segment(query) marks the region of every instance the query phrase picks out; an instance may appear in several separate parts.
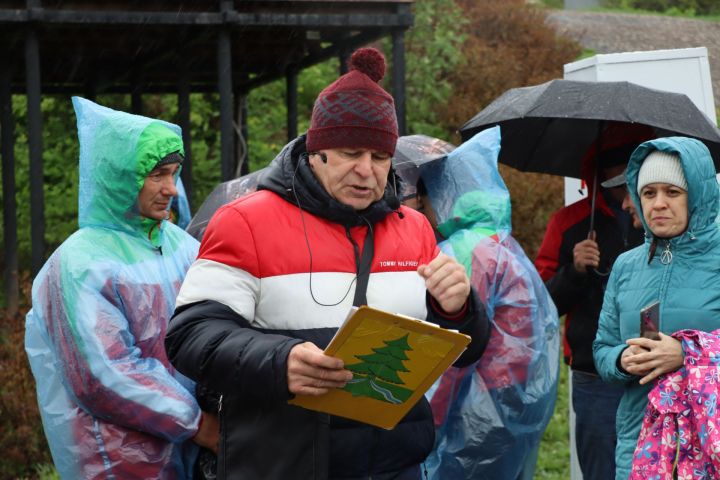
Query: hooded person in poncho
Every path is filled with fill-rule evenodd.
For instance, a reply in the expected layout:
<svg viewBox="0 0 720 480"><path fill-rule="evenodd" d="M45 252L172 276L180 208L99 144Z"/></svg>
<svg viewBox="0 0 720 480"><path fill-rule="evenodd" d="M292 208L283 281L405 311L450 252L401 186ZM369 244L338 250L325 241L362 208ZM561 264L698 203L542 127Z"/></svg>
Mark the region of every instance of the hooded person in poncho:
<svg viewBox="0 0 720 480"><path fill-rule="evenodd" d="M217 427L215 419L202 413L193 395L194 384L177 372L169 363L162 343L182 279L198 251L197 241L166 220L183 156L183 147L178 126L109 109L74 96L80 146L79 229L56 250L33 281L32 310L27 314L25 346L37 385L38 401L45 432L56 468L63 479L138 478L189 479L197 450L189 440L213 446L206 433Z"/></svg>
<svg viewBox="0 0 720 480"><path fill-rule="evenodd" d="M496 127L480 133L441 160L428 163L419 168L425 191L425 210L431 209L438 233L446 240L439 244L442 251L456 258L466 269L491 322L491 333L487 348L480 360L465 368L451 367L428 392L437 430L435 448L426 462L429 478L508 479L532 478L540 440L554 409L558 376L559 331L557 311L535 268L511 234L511 207L509 193L498 171L497 161L500 148L500 128Z"/></svg>

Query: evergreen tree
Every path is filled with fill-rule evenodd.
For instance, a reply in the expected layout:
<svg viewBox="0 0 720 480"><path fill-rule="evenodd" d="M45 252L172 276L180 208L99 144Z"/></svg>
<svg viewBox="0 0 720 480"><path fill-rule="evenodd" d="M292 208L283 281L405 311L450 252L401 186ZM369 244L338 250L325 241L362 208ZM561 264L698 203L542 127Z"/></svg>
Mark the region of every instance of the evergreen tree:
<svg viewBox="0 0 720 480"><path fill-rule="evenodd" d="M346 368L354 373L353 379L343 388L355 396L365 396L391 403L401 403L412 394L411 390L398 386L405 384L399 376L397 372L409 372L403 362L409 359L405 352L412 350L408 342L409 333L404 336L394 340L384 341L385 346L371 349L375 353L355 356L362 362L356 364L346 365Z"/></svg>

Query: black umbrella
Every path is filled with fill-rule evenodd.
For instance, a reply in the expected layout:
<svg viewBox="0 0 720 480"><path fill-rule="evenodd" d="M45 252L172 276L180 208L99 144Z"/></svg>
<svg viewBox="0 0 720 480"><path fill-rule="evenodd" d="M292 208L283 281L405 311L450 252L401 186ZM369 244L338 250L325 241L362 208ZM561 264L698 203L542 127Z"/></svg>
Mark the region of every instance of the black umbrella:
<svg viewBox="0 0 720 480"><path fill-rule="evenodd" d="M402 200L416 196L416 186L419 179L420 171L419 167L428 162L439 159L444 157L457 147L443 140L425 135L418 134L399 137L397 142L395 154L393 158L393 165L396 172L403 182L398 196Z"/></svg>
<svg viewBox="0 0 720 480"><path fill-rule="evenodd" d="M212 216L218 208L236 199L255 191L262 176L266 169L262 169L244 176L222 183L215 188L206 199L190 222L186 230L191 235L200 241Z"/></svg>
<svg viewBox="0 0 720 480"><path fill-rule="evenodd" d="M499 161L520 170L580 178L581 160L593 144L601 144L605 141L600 134L608 121L645 125L653 129L656 137L678 135L693 137L703 141L711 151L717 169L720 165L720 130L692 102L686 95L647 88L630 82L588 82L564 80L554 80L540 85L510 89L477 114L460 129L463 142L480 131L500 124L502 139Z"/></svg>

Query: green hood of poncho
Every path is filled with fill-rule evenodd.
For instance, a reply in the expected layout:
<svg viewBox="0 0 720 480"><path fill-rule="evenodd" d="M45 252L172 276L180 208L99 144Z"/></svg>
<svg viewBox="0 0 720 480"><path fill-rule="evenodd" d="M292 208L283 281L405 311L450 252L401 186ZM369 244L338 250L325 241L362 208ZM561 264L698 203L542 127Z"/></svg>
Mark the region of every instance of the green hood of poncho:
<svg viewBox="0 0 720 480"><path fill-rule="evenodd" d="M500 150L500 127L494 127L481 132L442 159L421 166L420 173L427 190L438 224L438 230L446 240L440 244L441 249L451 254L471 272L470 265L472 251L479 241L496 234L499 241L511 234L511 205L509 192L498 170L498 158Z"/></svg>
<svg viewBox="0 0 720 480"><path fill-rule="evenodd" d="M80 228L93 226L125 231L149 237L154 246L161 244L161 222L143 217L139 214L137 198L146 177L162 157L173 152L184 152L180 130L177 126L166 122L110 109L79 97L73 97L73 104L76 111L80 153L79 224Z"/></svg>

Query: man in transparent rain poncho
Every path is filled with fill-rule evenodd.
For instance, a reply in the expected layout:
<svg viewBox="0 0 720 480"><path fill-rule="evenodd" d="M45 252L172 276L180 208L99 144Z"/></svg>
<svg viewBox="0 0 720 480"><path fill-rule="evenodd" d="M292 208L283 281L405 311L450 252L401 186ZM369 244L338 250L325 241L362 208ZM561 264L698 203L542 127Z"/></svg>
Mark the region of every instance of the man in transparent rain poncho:
<svg viewBox="0 0 720 480"><path fill-rule="evenodd" d="M509 193L498 171L497 161L500 148L500 129L497 127L481 132L442 159L421 166L420 206L443 240L439 245L443 252L456 258L465 268L491 322L491 336L481 360L465 368L451 367L428 392L437 431L435 448L425 463L430 479L532 479L540 440L553 411L556 397L559 362L559 336L557 311L534 266L511 235L511 207Z"/></svg>
<svg viewBox="0 0 720 480"><path fill-rule="evenodd" d="M201 412L193 396L194 384L174 370L167 359L163 344L166 329L182 279L197 253L198 242L166 220L184 154L179 127L168 123L109 109L75 96L72 101L76 111L80 146L79 227L52 255L33 282L31 311L27 314L25 346L37 385L37 393L44 429L57 470L63 479L177 479L190 478L197 449L189 440L212 449L217 442L217 420Z"/></svg>

